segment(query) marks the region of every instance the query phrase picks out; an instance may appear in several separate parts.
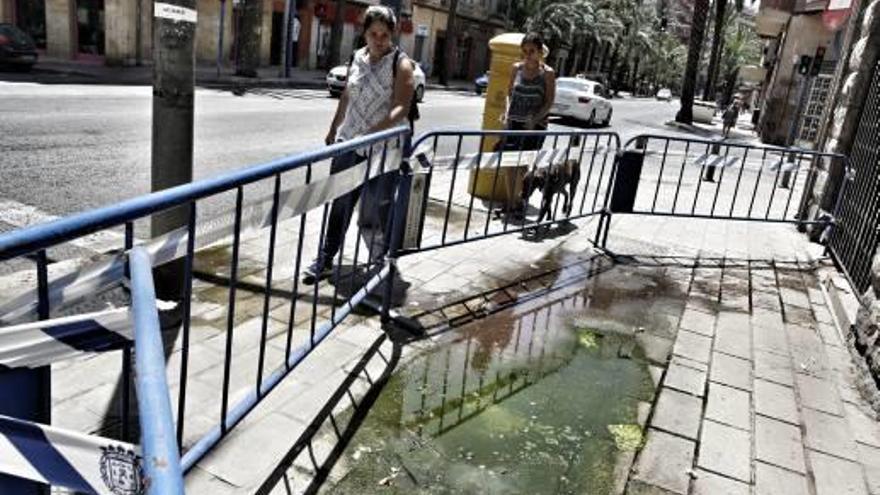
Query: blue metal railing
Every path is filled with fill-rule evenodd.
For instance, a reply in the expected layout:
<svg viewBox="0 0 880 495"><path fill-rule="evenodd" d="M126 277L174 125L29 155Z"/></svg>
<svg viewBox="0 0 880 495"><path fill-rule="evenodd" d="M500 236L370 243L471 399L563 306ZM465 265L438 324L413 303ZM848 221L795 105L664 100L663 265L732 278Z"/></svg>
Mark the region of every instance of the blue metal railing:
<svg viewBox="0 0 880 495"><path fill-rule="evenodd" d="M121 287L128 272L132 278L132 302L136 316L136 360L146 473L151 480L162 480L158 493L174 492L176 480L206 454L339 325L370 292L375 290L395 269L387 263L375 261L384 253L373 253L372 243L363 266L370 268L366 281L354 285L354 276L350 276L350 294L338 304L337 284L333 285L332 312L328 318L318 317L319 279L312 294L309 339L303 346L293 342L294 314L301 295L299 290L307 226L321 218L322 244L331 204L335 198L360 190L382 178L393 178L394 194L400 177L400 158L393 158L389 150L396 149L402 158L409 142L409 128L399 127L313 151L155 193L47 223L0 235L0 262L17 258L34 259L37 269L37 291L30 315L47 318L63 304L74 302L64 299L72 294L67 289L81 282L78 277L49 277L47 249L95 232L122 225L126 233L121 255L111 255L111 262L97 265L101 270L83 294L91 295L111 287ZM185 408L191 346L191 304L195 254L199 247L196 209L199 201L232 190L236 195L232 236L232 256L229 269L230 304L223 366L222 405L217 425L198 436L186 450L183 444L187 416ZM239 273L239 249L245 224L244 187L266 179L275 181L268 224L250 225L254 229L270 228L272 244L268 250L266 281L261 296L265 297L256 384L244 397L235 398L231 392L233 334L236 328L235 292L241 284ZM148 274L152 266L183 258L182 334L176 420L171 422L169 392L164 379L164 357L156 314L155 294L145 288ZM267 343L268 302L273 292L273 268L276 263L274 242L283 205L293 223L298 224L295 258L285 352L282 366L264 372ZM135 222L176 206L189 209L189 221L184 227L164 237L132 249ZM362 176L359 169L334 182L332 165L326 179L322 175L328 161L359 152L367 154ZM296 194L280 191L283 173L303 170ZM391 212L382 234L386 239L391 228L400 231ZM129 421L127 400L123 399L123 436ZM121 382L123 398L130 396L127 372ZM126 347L121 368L127 371L130 357ZM170 445L183 454L180 458L167 454ZM155 402L162 388L165 399L164 404ZM358 225L356 237L362 236L363 227ZM322 210L307 221L308 213ZM360 254L355 250L355 270ZM4 394L14 395L14 391L4 389ZM396 250L393 239L388 248Z"/></svg>
<svg viewBox="0 0 880 495"><path fill-rule="evenodd" d="M624 175L632 172L616 133L583 131L438 131L424 134L410 148L408 128L401 127L175 188L0 236L0 262L23 256L35 260L37 268L36 315L47 319L55 308L52 297L63 292L71 280L48 279L47 248L108 228L125 226L126 237L116 264L105 272L101 284L121 284L129 269L132 281L138 395L146 473L151 480L162 480L172 493L179 488L180 476L196 464L331 333L367 296L385 282L381 309L383 319L388 319L397 257L527 230L570 220L599 216L594 244L605 246L612 213L627 213L772 222L808 223L789 214L790 205L802 195L802 160L823 158L838 159L839 155L648 135L632 139L623 149L635 146L640 157L629 209L615 210L613 195L624 193ZM303 189L320 183L318 162L338 158L358 150L368 150L364 175L351 184L363 202L369 186L379 179L394 178L394 188L383 201L390 202L389 215L379 219L385 242L382 253L367 252L367 277L355 285L353 274L349 277L350 290L340 303L338 282L333 284L329 315L318 315L321 280L305 293L300 285L308 226L317 232L318 250L326 240L334 195L323 197L286 218L299 226L293 239L289 300L283 362L278 368L266 370L270 301L278 281L273 279L284 194L282 190L282 174L298 169L304 170ZM227 192L235 193L231 240L228 280L223 280L229 287L222 360L223 374L219 420L184 448L189 361L194 265L200 235L197 208L199 201ZM231 388L234 335L237 329L236 291L242 286L240 264L246 185L271 179L273 188L267 222L256 227L269 230L264 285L257 287L262 309L256 381L237 401ZM164 375L165 362L150 270L165 251L164 262L183 258L182 336L176 412L172 407ZM134 248L134 222L173 207L188 208L188 223L166 240L174 249L147 244ZM481 208L474 198L475 184L461 186L463 172L494 172L488 198ZM507 201L496 200L502 167L525 172L526 191L509 189ZM295 346L292 338L301 295L309 298L308 339L303 345ZM753 215L762 173L772 186L767 204L759 203L760 213ZM785 206L780 219L772 216L776 189L783 189ZM359 223L354 247L352 273L359 269L362 227ZM335 258L334 278L338 280L343 259L348 259L344 241ZM389 163L388 150L396 144L401 151L400 162ZM759 169L747 170L750 155L761 154ZM747 214L737 213L738 196L750 203ZM711 166L718 172L717 183L705 187ZM532 192L542 193L537 213L529 200ZM511 155L532 157L529 162L510 164ZM321 191L300 189L298 201ZM693 194L687 209L678 209L679 200ZM485 151L488 140L500 140L497 150ZM724 169L736 169L736 178L724 180ZM123 400L123 426L128 424L127 400ZM765 174L766 164L777 161L779 165ZM540 156L550 157L539 168L536 163ZM755 185L742 177L752 173ZM372 252L375 239L365 240ZM526 139L540 137L540 145ZM128 396L127 376L123 396ZM123 354L123 370L129 357Z"/></svg>
<svg viewBox="0 0 880 495"><path fill-rule="evenodd" d="M129 253L131 274L131 293L135 348L135 371L141 432L142 461L148 493L154 494L171 495L184 493L182 472L166 378L165 359L153 280L152 264L148 253L142 248L135 248Z"/></svg>

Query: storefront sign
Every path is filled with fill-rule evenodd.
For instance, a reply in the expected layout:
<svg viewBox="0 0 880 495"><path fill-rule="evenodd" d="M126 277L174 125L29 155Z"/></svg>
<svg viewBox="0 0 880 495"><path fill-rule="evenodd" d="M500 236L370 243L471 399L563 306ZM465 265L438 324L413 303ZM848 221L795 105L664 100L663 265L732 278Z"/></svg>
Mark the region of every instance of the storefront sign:
<svg viewBox="0 0 880 495"><path fill-rule="evenodd" d="M197 10L165 3L156 2L154 9L154 17L168 19L177 22L187 22L195 24L197 21Z"/></svg>

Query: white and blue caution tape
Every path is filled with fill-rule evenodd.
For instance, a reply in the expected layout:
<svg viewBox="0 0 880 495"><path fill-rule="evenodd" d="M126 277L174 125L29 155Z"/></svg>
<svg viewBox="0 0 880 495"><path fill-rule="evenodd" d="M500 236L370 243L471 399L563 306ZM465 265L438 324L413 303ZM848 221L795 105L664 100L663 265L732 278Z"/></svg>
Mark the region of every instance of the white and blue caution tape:
<svg viewBox="0 0 880 495"><path fill-rule="evenodd" d="M379 176L381 153L373 156L371 163L365 162L326 177L282 191L279 198L278 222L298 216L356 189L363 184L369 166L369 179ZM103 292L119 285L124 278L126 256L123 252L101 261L52 278L48 285L49 305L53 310L59 310L92 295ZM187 247L188 229L180 228L150 241L143 245L150 255L153 266L158 266L185 256ZM235 225L235 210L231 209L216 217L196 226L195 249L201 249L233 237ZM0 323L9 325L31 319L36 313L38 302L36 292L32 287L0 303ZM241 235L247 235L268 227L272 224L272 194L242 206L241 225ZM385 158L385 174L398 169L401 157L401 150L388 148Z"/></svg>
<svg viewBox="0 0 880 495"><path fill-rule="evenodd" d="M41 483L67 488L81 493L118 495L122 494L133 495L144 493L144 480L142 472L140 447L132 444L74 432L0 415L0 472Z"/></svg>
<svg viewBox="0 0 880 495"><path fill-rule="evenodd" d="M534 168L545 168L560 164L567 160L577 160L581 152L581 147L547 149L523 151L503 151L467 153L457 155L434 155L427 145L423 145L413 154L418 158L414 163L423 168L430 166L435 170L453 169L470 170L479 168L483 170L491 170L497 168L525 167ZM600 147L592 149L597 154L609 151Z"/></svg>
<svg viewBox="0 0 880 495"><path fill-rule="evenodd" d="M35 368L71 358L118 349L131 342L133 337L130 312L129 308L119 308L96 313L85 314L0 328L0 371L17 368Z"/></svg>

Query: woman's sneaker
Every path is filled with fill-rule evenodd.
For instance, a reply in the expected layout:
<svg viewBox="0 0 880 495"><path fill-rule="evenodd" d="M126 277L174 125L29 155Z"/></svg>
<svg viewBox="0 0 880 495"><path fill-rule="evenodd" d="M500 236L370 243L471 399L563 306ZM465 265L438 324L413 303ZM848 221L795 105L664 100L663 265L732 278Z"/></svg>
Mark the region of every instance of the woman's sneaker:
<svg viewBox="0 0 880 495"><path fill-rule="evenodd" d="M332 260L324 261L320 258L318 258L308 267L304 271L302 282L307 285L311 285L330 276L333 268Z"/></svg>

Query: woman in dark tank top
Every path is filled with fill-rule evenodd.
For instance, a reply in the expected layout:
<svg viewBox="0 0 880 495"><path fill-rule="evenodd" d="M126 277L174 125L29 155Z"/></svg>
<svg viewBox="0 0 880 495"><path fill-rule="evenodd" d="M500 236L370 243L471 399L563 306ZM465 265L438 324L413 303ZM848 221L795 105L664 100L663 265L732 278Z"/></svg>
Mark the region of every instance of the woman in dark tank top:
<svg viewBox="0 0 880 495"><path fill-rule="evenodd" d="M534 32L525 35L521 43L522 61L514 64L509 86L507 111L504 116L506 128L510 130L545 130L547 126L547 118L555 96L555 75L553 69L542 61L543 42L539 34ZM506 138L504 149L516 149L529 150L542 148L543 136L531 136L522 139Z"/></svg>

